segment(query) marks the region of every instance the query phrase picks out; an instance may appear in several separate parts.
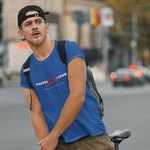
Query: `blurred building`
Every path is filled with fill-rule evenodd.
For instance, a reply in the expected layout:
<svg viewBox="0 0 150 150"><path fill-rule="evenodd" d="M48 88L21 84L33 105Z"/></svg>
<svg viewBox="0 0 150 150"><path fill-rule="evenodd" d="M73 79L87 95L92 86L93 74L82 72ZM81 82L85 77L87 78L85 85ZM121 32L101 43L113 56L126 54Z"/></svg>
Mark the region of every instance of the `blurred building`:
<svg viewBox="0 0 150 150"><path fill-rule="evenodd" d="M50 32L49 34L52 39L65 40L73 40L77 42L80 46L82 48L88 48L92 45L99 47L101 46L100 39L101 38L100 31L100 24L95 26L91 26L88 21L88 10L92 8L99 9L103 6L104 6L104 1L102 0L38 0L40 1L34 0L24 0L26 1L18 0L0 0L0 42L1 40L0 47L0 52L4 50L5 50L5 52L7 60L5 63L4 67L9 69L13 72L17 72L21 70L21 66L26 59L32 52L27 43L22 41L19 37L18 34L17 18L18 12L21 8L27 5L38 5L42 7L44 11L48 11L51 13L50 14L46 16L47 20L50 24ZM74 11L75 11L78 10L82 11L85 15L85 19L84 23L80 26L77 25L76 19L74 15Z"/></svg>

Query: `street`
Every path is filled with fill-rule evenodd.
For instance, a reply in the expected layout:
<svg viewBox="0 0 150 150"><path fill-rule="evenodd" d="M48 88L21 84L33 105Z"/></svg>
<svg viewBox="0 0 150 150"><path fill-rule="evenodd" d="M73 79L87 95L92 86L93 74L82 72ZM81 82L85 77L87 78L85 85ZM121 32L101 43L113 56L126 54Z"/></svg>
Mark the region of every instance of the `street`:
<svg viewBox="0 0 150 150"><path fill-rule="evenodd" d="M104 107L105 109L103 121L104 121L107 131L110 134L117 130L130 129L132 133L130 137L122 142L120 145L120 150L141 150L141 149L145 150L149 149L150 144L149 143L149 138L150 132L149 128L150 124L150 83L143 86L129 87L112 87L110 82L108 81L101 85L97 84L100 93L104 101ZM39 150L38 142L35 135L30 118L29 112L24 98L22 89L19 86L19 82L13 81L5 81L4 86L0 88L0 149L3 150Z"/></svg>
<svg viewBox="0 0 150 150"><path fill-rule="evenodd" d="M141 149L145 150L149 149L150 144L149 143L149 138L150 132L149 128L150 124L150 94L150 85L146 84L145 86L125 87L118 87L114 88L108 83L103 86L99 86L99 92L103 94L101 94L104 100L104 105L105 111L104 115L105 115L103 120L105 124L108 134L112 133L117 130L130 129L131 131L131 136L120 144L120 150L141 150Z"/></svg>

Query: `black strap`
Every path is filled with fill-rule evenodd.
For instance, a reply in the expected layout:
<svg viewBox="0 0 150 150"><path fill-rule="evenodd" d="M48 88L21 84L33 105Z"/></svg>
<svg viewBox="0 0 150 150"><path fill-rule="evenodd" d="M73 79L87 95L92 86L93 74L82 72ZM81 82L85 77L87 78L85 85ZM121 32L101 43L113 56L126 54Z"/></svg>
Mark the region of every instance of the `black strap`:
<svg viewBox="0 0 150 150"><path fill-rule="evenodd" d="M57 46L58 52L62 62L67 66L66 57L65 44L66 41L64 40L60 40L59 42L58 40Z"/></svg>
<svg viewBox="0 0 150 150"><path fill-rule="evenodd" d="M32 110L32 100L31 87L30 78L29 80L30 76L30 64L31 54L26 61L24 65L24 71L23 69L24 74L26 77L26 79L29 84L30 88L29 87L30 95L30 110Z"/></svg>
<svg viewBox="0 0 150 150"><path fill-rule="evenodd" d="M60 40L59 42L58 40L57 46L58 52L62 62L67 66L66 57L65 44L66 41L64 40ZM89 86L88 82L85 83ZM88 68L87 67L87 69L88 69ZM89 73L89 72L88 71L88 73Z"/></svg>
<svg viewBox="0 0 150 150"><path fill-rule="evenodd" d="M31 84L29 79L30 73L30 62L31 54L26 61L24 65L24 71L23 69L24 74L26 77L27 82L30 84Z"/></svg>

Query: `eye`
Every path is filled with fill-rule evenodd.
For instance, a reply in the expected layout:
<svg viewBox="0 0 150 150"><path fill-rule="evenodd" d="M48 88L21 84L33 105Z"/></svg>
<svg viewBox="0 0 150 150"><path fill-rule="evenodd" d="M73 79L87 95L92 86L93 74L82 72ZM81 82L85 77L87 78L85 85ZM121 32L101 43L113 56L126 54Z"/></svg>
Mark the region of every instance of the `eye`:
<svg viewBox="0 0 150 150"><path fill-rule="evenodd" d="M26 23L25 26L29 26L30 24L31 23Z"/></svg>
<svg viewBox="0 0 150 150"><path fill-rule="evenodd" d="M38 20L38 23L41 23L41 20Z"/></svg>

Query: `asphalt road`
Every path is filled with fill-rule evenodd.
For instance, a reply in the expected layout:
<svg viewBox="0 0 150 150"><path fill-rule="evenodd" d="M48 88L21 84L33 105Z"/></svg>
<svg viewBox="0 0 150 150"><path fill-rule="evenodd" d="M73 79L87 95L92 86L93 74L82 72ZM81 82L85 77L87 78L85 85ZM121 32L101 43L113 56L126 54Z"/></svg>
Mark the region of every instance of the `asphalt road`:
<svg viewBox="0 0 150 150"><path fill-rule="evenodd" d="M143 86L127 87L122 87L120 86L115 88L108 82L102 86L99 86L99 92L102 93L102 96L104 100L105 115L103 120L109 134L112 133L117 130L130 129L132 133L130 137L122 142L120 145L120 150L142 150L140 149L146 150L150 149L150 138L149 140L150 131L149 126L150 128L150 84L147 84Z"/></svg>
<svg viewBox="0 0 150 150"><path fill-rule="evenodd" d="M131 129L132 134L129 138L123 141L120 146L120 150L148 150L150 146L149 140L150 130L149 131L150 123L150 83L149 85L133 87L121 87L113 88L109 82L104 83L106 84L101 85L97 84L102 97L104 99L105 115L103 119L108 133L110 134L116 130ZM24 99L22 90L19 86L19 83L15 81L6 81L3 86L0 90L0 150L36 150L40 149L37 143L38 143L31 123L28 109Z"/></svg>

